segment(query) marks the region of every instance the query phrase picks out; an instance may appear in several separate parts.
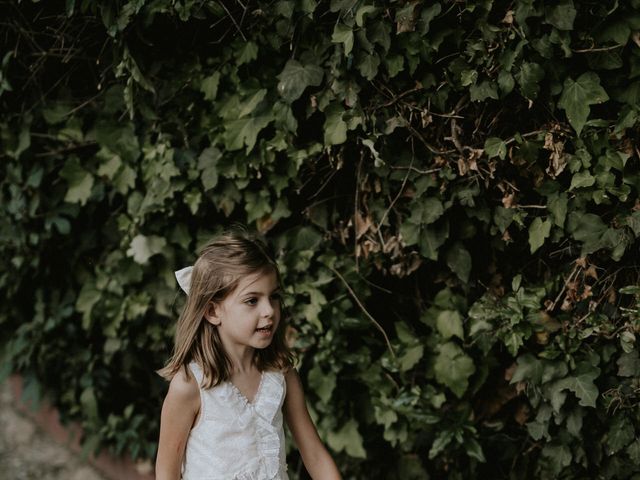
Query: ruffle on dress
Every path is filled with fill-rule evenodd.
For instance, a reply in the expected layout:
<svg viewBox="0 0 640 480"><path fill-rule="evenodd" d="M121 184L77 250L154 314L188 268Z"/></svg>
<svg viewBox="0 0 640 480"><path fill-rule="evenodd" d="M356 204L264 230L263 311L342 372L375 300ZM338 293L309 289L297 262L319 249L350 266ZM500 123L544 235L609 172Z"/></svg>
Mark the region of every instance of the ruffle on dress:
<svg viewBox="0 0 640 480"><path fill-rule="evenodd" d="M245 396L230 382L225 382L209 389L200 388L201 404L201 418L192 429L188 438L182 468L183 480L288 480L285 452L282 407L286 393L286 383L281 372L262 372L260 383L253 402L249 402ZM192 362L189 366L199 384L203 375L201 368Z"/></svg>
<svg viewBox="0 0 640 480"><path fill-rule="evenodd" d="M280 480L280 471L286 471L286 464L280 460L285 457L281 449L282 420L274 422L275 417L281 412L285 394L284 376L280 373L272 372L263 372L260 383L253 402L249 402L247 398L230 382L226 382L220 392L226 404L230 406L236 416L236 423L243 429L255 428L258 458L240 471L235 473L230 477L234 480Z"/></svg>

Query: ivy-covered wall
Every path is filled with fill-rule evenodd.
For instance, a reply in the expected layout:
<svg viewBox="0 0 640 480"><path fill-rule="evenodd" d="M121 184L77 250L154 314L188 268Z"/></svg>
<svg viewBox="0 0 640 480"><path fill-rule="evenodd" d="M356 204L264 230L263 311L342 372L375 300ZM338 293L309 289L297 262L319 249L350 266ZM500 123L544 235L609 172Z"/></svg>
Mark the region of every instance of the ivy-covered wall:
<svg viewBox="0 0 640 480"><path fill-rule="evenodd" d="M192 262L200 244L229 222L241 221L264 233L278 254L291 313L290 328L313 416L347 479L506 478L640 478L640 360L635 342L640 326L639 298L640 170L637 127L640 110L640 0L473 0L409 1L341 0L69 0L65 2L0 1L0 259L2 376L18 370L29 380L27 395L50 394L66 417L82 421L87 451L102 447L148 459L155 454L160 406L166 386L154 373L169 356L174 322L183 301L172 272ZM304 478L296 452L290 455L291 478Z"/></svg>

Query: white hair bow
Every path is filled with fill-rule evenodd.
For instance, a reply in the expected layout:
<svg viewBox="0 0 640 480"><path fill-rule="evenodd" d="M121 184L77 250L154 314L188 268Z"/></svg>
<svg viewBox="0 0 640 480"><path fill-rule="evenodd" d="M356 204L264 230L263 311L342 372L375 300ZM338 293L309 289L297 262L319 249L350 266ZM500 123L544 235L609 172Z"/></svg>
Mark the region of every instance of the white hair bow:
<svg viewBox="0 0 640 480"><path fill-rule="evenodd" d="M191 278L193 266L189 266L174 272L178 283L182 290L188 295L190 287L191 282Z"/></svg>

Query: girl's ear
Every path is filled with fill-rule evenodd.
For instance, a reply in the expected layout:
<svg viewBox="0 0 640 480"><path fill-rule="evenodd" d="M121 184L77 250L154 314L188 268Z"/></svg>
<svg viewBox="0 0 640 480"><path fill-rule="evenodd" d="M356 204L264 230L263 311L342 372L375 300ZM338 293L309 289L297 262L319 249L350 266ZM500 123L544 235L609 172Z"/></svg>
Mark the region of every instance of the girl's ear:
<svg viewBox="0 0 640 480"><path fill-rule="evenodd" d="M221 319L216 310L216 306L213 301L209 301L205 309L204 316L206 320L210 323L215 326L219 326L221 322Z"/></svg>

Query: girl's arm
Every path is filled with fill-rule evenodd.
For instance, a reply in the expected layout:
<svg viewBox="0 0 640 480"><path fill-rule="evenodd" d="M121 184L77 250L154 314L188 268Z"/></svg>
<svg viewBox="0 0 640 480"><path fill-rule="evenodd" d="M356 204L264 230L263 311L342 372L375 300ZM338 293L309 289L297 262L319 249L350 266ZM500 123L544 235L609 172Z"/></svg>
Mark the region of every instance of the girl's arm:
<svg viewBox="0 0 640 480"><path fill-rule="evenodd" d="M284 413L286 421L301 455L305 467L313 480L340 480L341 478L335 463L323 444L311 419L306 406L302 385L296 370L292 368L285 375L287 392L284 405Z"/></svg>
<svg viewBox="0 0 640 480"><path fill-rule="evenodd" d="M188 436L200 409L200 402L199 389L195 378L189 376L181 369L172 379L162 407L160 432L158 450L156 461L156 480L180 480L183 457Z"/></svg>

